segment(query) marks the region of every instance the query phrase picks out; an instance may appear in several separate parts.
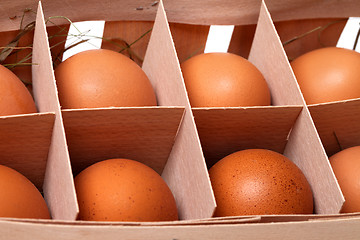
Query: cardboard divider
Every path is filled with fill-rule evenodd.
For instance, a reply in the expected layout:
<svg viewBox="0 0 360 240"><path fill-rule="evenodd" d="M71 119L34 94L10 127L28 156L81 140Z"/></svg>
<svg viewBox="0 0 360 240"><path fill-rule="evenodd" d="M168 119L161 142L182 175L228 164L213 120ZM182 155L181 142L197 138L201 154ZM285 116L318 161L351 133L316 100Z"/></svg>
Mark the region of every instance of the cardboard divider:
<svg viewBox="0 0 360 240"><path fill-rule="evenodd" d="M48 154L55 117L53 113L39 113L37 114L16 115L10 116L4 116L0 117L0 164L13 168L25 176L41 191L43 185Z"/></svg>
<svg viewBox="0 0 360 240"><path fill-rule="evenodd" d="M143 68L153 85L158 98L159 104L163 105L180 106L185 106L185 114L174 145L164 170L162 176L172 190L176 200L180 219L194 219L211 217L216 205L211 186L198 136L196 130L194 119L186 93L185 87L171 34L162 2L160 1L159 6L151 36L143 64Z"/></svg>
<svg viewBox="0 0 360 240"><path fill-rule="evenodd" d="M272 105L304 105L304 101L296 80L294 80L293 74L280 40L275 28L269 12L263 0L262 2L259 17L253 41L248 59L251 62L261 71L269 86L271 94Z"/></svg>
<svg viewBox="0 0 360 240"><path fill-rule="evenodd" d="M76 200L75 189L70 164L69 156L66 143L65 135L59 103L57 96L57 91L55 82L49 45L42 9L41 2L39 2L37 13L36 24L35 28L32 61L37 64L32 65L33 83L33 87L34 97L38 105L39 111L50 111L55 113L55 121L48 155L48 159L46 167L45 178L43 187L45 199L49 207L53 219L75 220L78 213L77 198Z"/></svg>
<svg viewBox="0 0 360 240"><path fill-rule="evenodd" d="M301 106L295 106L277 107L271 106L269 107L237 108L211 108L207 109L197 108L193 109L195 119L206 161L209 168L218 161L224 157L236 151L253 148L262 148L272 150L281 153L284 151L287 142L287 138L302 108Z"/></svg>
<svg viewBox="0 0 360 240"><path fill-rule="evenodd" d="M74 176L76 175L86 167L96 162L107 159L116 158L126 158L139 161L149 166L161 174L171 151L184 112L184 108L178 107L155 107L143 108L116 108L69 110L63 110L62 114L64 123L70 156Z"/></svg>
<svg viewBox="0 0 360 240"><path fill-rule="evenodd" d="M315 207L315 213L338 213L343 203L343 197L327 159L325 152L310 116L308 109L304 107L289 136L287 145L283 154L290 158L303 172L307 178L313 190ZM270 85L275 87L273 92L274 102L285 103L289 101L306 106L303 98L287 58L281 42L277 34L267 7L263 1L260 11L259 21L249 58L256 62L256 64L264 73L268 78ZM269 62L258 63L261 58L261 54L269 55ZM256 55L258 60L254 59ZM267 41L262 40L267 38ZM281 82L280 78L283 78Z"/></svg>
<svg viewBox="0 0 360 240"><path fill-rule="evenodd" d="M334 154L344 149L351 147L360 145L360 98L355 100L350 100L312 105L308 106L310 112L325 149L329 157Z"/></svg>

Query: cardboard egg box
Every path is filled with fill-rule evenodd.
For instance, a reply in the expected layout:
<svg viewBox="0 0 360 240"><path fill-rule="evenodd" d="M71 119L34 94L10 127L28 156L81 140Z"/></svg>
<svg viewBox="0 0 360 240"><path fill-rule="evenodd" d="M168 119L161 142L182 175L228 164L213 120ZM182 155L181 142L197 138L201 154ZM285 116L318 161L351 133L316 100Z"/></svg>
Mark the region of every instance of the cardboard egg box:
<svg viewBox="0 0 360 240"><path fill-rule="evenodd" d="M33 116L44 115L53 117L48 133L47 157L43 158L44 171L36 176L42 180L37 186L42 189L53 216L53 220L2 219L0 232L9 239L26 239L32 232L45 239L52 238L59 239L88 238L95 239L120 237L135 239L173 239L223 238L274 239L289 237L289 231L294 239L318 239L322 237L329 239L351 239L360 234L357 226L360 222L359 214L338 214L344 200L327 160L326 153L315 127L308 107L303 100L274 27L274 20L282 20L314 17L318 12L315 1L304 9L298 8L302 4L283 0L283 5L271 1L250 3L231 1L227 4L210 5L203 11L204 1L184 2L112 1L105 7L99 3L81 5L76 1L71 1L71 8L59 2L43 2L43 7L28 1L13 1L9 9L11 13L30 6L37 11L33 53L33 75L34 95L40 114L3 117L7 119L15 118L22 123ZM61 110L57 96L43 11L46 16L64 15L74 21L104 19L109 21L128 20L155 21L146 51L143 67L155 89L160 107L130 108L79 109ZM256 30L251 46L249 58L263 73L271 88L273 107L191 109L186 93L177 56L168 22L190 24L256 24ZM174 193L179 209L180 221L152 223L94 222L75 221L78 210L73 183L74 173L104 157L110 157L109 152L118 153L107 145L108 141L119 140L119 147L124 146L120 139L125 133L134 143L139 140L136 136L139 127L149 128L148 136L142 131L147 141L141 143L140 156L145 157L151 153L160 155L161 162L154 162L152 158L144 161L160 172ZM316 214L308 215L241 216L222 218L211 218L216 205L207 173L207 164L232 151L251 147L267 148L283 153L298 165L306 175L314 192ZM329 16L344 17L354 13L355 1L343 3L344 14L331 6L321 17ZM1 19L3 31L16 30L17 20ZM165 135L161 144L149 140L154 133ZM238 143L225 145L229 148L222 152L211 150L224 147L224 141L235 139ZM133 156L140 152L132 145L124 147ZM28 133L28 139L33 142L34 133ZM26 161L25 171L33 172ZM11 121L10 129L16 126L16 121ZM13 156L19 148L11 147ZM164 123L170 124L163 130ZM288 9L294 11L289 16ZM79 7L83 10L75 13ZM218 126L225 121L224 126ZM340 231L334 232L335 227Z"/></svg>

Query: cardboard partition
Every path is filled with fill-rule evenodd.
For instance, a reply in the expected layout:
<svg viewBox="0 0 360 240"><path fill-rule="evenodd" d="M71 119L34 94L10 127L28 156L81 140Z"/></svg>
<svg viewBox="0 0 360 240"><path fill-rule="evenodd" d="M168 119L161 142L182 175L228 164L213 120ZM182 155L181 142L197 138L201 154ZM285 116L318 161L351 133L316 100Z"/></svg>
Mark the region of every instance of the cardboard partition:
<svg viewBox="0 0 360 240"><path fill-rule="evenodd" d="M316 213L338 213L343 203L344 199L338 185L327 159L325 152L315 128L307 108L304 107L294 127L289 135L289 141L283 153L292 160L303 172L307 178L313 190ZM273 101L280 104L297 103L306 106L298 85L291 68L279 37L276 32L274 25L264 0L261 6L258 24L255 34L253 45L251 49L249 59L254 62L267 78L272 90Z"/></svg>
<svg viewBox="0 0 360 240"><path fill-rule="evenodd" d="M141 107L137 108L112 108L96 109L64 110L62 112L69 152L74 176L87 167L99 161L114 158L126 158L139 161L149 166L161 174L166 163L174 143L177 132L183 116L184 108L178 107Z"/></svg>
<svg viewBox="0 0 360 240"><path fill-rule="evenodd" d="M54 124L54 119L55 117L53 113L39 113L37 114L16 115L10 116L4 116L0 117L0 164L13 168L25 176L41 191L44 180L48 153Z"/></svg>
<svg viewBox="0 0 360 240"><path fill-rule="evenodd" d="M236 151L253 148L262 148L272 150L281 153L284 151L289 133L295 122L302 108L301 106L287 106L283 107L279 106L271 106L269 107L233 108L193 108L196 123L208 168L224 157Z"/></svg>
<svg viewBox="0 0 360 240"><path fill-rule="evenodd" d="M163 172L162 176L172 190L176 199L180 219L191 219L208 218L212 216L216 205L198 135L196 131L193 114L187 97L183 79L171 34L162 2L160 1L153 29L143 64L143 69L150 79L155 89L158 98L159 104L163 105L178 106L185 106L185 113L175 143Z"/></svg>
<svg viewBox="0 0 360 240"><path fill-rule="evenodd" d="M339 213L344 202L344 198L334 175L323 147L312 120L308 109L304 107L289 137L287 145L285 149L284 154L292 160L303 172L311 185L314 196L314 205L316 213L330 214Z"/></svg>
<svg viewBox="0 0 360 240"><path fill-rule="evenodd" d="M53 219L58 219L75 220L78 212L77 200L75 195L75 191L66 142L59 102L57 96L57 91L53 71L51 56L41 3L39 1L34 37L32 62L35 63L32 67L33 79L33 87L34 97L40 111L50 111L55 113L55 119L46 168L45 178L43 187L45 199L48 205Z"/></svg>
<svg viewBox="0 0 360 240"><path fill-rule="evenodd" d="M355 146L360 145L360 99L353 100L350 100L319 104L309 105L308 107L315 124L315 125L325 149L329 157L334 154L344 149Z"/></svg>
<svg viewBox="0 0 360 240"><path fill-rule="evenodd" d="M269 12L263 0L262 2L259 17L252 45L248 60L253 63L262 73L267 82L270 89L272 100L272 105L304 105L304 101L297 82L294 78L291 68L279 37L277 33Z"/></svg>

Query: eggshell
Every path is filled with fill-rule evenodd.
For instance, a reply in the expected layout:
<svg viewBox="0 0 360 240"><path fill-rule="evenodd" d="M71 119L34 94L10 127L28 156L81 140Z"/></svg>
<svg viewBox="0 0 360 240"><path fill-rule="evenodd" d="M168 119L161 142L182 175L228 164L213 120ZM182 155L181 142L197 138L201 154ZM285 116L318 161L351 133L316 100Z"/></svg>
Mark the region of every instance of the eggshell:
<svg viewBox="0 0 360 240"><path fill-rule="evenodd" d="M343 194L345 198L345 202L341 211L344 213L360 212L360 146L355 146L341 151L333 155L329 158L330 162Z"/></svg>
<svg viewBox="0 0 360 240"><path fill-rule="evenodd" d="M292 162L283 155L273 151L262 149L249 149L236 152L225 157L215 164L209 171L210 177L214 192L217 204L217 208L214 216L262 215L269 214L308 214L313 213L313 196L310 186L301 170Z"/></svg>
<svg viewBox="0 0 360 240"><path fill-rule="evenodd" d="M37 188L24 176L15 170L5 166L0 165L0 217L22 218L50 219L50 214L45 201Z"/></svg>
<svg viewBox="0 0 360 240"><path fill-rule="evenodd" d="M157 105L155 93L149 80L143 70L137 64L127 57L115 51L102 49L90 50L78 53L67 59L56 67L55 72L55 76L58 90L59 100L62 108L85 108L108 107L123 107L152 106Z"/></svg>
<svg viewBox="0 0 360 240"><path fill-rule="evenodd" d="M194 56L181 64L181 68L189 98L192 107L227 107L252 106L271 105L270 91L264 78L260 71L249 61L237 55L229 53L206 53Z"/></svg>
<svg viewBox="0 0 360 240"><path fill-rule="evenodd" d="M127 159L109 159L97 163L87 168L75 177L75 186L80 210L79 219L83 220L102 221L169 221L178 219L178 214L175 200L170 190L165 182L158 173L149 167L139 162Z"/></svg>
<svg viewBox="0 0 360 240"><path fill-rule="evenodd" d="M313 104L329 102L356 98L360 98L360 54L355 51L341 48L331 47L326 47L312 51L305 54L292 61L291 65L302 92L307 104Z"/></svg>
<svg viewBox="0 0 360 240"><path fill-rule="evenodd" d="M33 113L37 112L36 106L34 101L30 93L26 87L16 75L4 66L0 65L0 116L9 115L22 114Z"/></svg>
<svg viewBox="0 0 360 240"><path fill-rule="evenodd" d="M192 107L226 107L255 106L270 105L271 101L270 95L270 91L264 78L260 71L250 62L243 57L230 53L203 53L195 56L182 63L181 68L189 98Z"/></svg>

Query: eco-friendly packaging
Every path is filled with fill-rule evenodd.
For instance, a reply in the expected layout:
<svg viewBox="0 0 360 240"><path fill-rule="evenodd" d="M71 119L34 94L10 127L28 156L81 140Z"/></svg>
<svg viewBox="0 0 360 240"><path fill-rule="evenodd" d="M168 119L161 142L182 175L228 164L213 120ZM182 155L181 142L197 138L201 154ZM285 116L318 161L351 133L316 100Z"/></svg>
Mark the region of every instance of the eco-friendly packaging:
<svg viewBox="0 0 360 240"><path fill-rule="evenodd" d="M328 161L327 152L333 151L326 139L330 126L337 129L336 134L341 146L356 144L356 131L349 130L345 123L341 128L332 122L352 123L358 130L356 116L357 100L318 106L306 106L274 25L278 21L315 18L343 18L360 14L357 1L340 1L329 3L314 1L235 1L231 0L214 2L200 1L129 1L83 2L74 0L36 2L27 0L10 2L4 7L8 12L0 17L0 32L17 30L20 22L35 20L19 17L25 9L36 9L36 22L33 45L32 69L33 91L39 114L0 117L0 151L15 160L0 163L16 166L29 177L44 194L52 215L52 220L0 219L0 234L7 239L27 239L30 235L40 239L102 239L106 238L143 239L274 239L284 238L301 239L357 239L360 235L360 214L339 214L344 199ZM142 66L149 78L157 95L159 107L83 109L62 110L58 98L45 19L51 16L65 16L73 21L92 20L121 21L154 21ZM272 107L230 108L191 108L182 77L178 56L171 29L177 23L187 25L233 24L243 26L251 24L256 28L249 53L249 60L257 66L268 82L272 95ZM234 151L250 147L269 148L284 154L297 164L307 177L314 193L315 214L303 215L238 216L222 218L211 218L216 206L206 167L221 157ZM78 208L73 180L74 174L87 166L102 159L125 154L144 162L160 173L171 189L178 205L180 220L172 222L129 223L121 222L91 222L77 221ZM337 118L333 117L334 111L344 112Z"/></svg>

